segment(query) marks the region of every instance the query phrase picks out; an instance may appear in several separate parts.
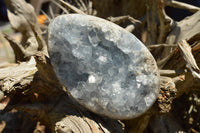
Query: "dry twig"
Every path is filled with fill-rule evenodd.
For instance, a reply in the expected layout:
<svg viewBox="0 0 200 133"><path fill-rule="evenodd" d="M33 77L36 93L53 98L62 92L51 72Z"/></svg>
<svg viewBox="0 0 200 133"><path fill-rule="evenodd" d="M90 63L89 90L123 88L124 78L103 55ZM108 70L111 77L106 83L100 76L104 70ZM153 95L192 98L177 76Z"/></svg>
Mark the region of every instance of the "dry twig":
<svg viewBox="0 0 200 133"><path fill-rule="evenodd" d="M168 76L177 75L180 74L178 75L182 74L187 73L187 72L186 68L185 70L159 70L160 75L163 76Z"/></svg>
<svg viewBox="0 0 200 133"><path fill-rule="evenodd" d="M51 2L55 4L57 6L64 11L64 13L68 14L69 12L61 5L56 1L55 0L51 0Z"/></svg>
<svg viewBox="0 0 200 133"><path fill-rule="evenodd" d="M141 21L138 20L133 18L134 17L132 17L128 15L124 16L114 17L108 17L107 19L112 22L118 24L119 24L127 20L131 21L132 24L127 26L125 29L130 32L134 31L135 27L134 25L137 23L140 23L141 25Z"/></svg>
<svg viewBox="0 0 200 133"><path fill-rule="evenodd" d="M170 6L176 8L186 9L193 13L194 13L200 10L200 8L189 4L177 1L173 0L164 0L165 6Z"/></svg>
<svg viewBox="0 0 200 133"><path fill-rule="evenodd" d="M67 8L70 9L74 12L80 14L86 14L84 12L72 5L65 1L61 0L58 1L62 4Z"/></svg>
<svg viewBox="0 0 200 133"><path fill-rule="evenodd" d="M55 17L54 13L53 12L52 6L50 4L49 7L49 11L52 19L56 18Z"/></svg>
<svg viewBox="0 0 200 133"><path fill-rule="evenodd" d="M119 24L124 21L126 20L130 20L133 24L140 23L142 22L138 20L133 18L134 17L132 17L128 15L125 16L113 17L108 17L107 19L112 22L118 24Z"/></svg>
<svg viewBox="0 0 200 133"><path fill-rule="evenodd" d="M153 45L148 45L147 48L150 49L158 48L163 47L177 47L177 45L175 44L151 44Z"/></svg>
<svg viewBox="0 0 200 133"><path fill-rule="evenodd" d="M192 74L195 78L199 78L200 80L200 70L196 63L196 62L193 56L191 51L191 47L189 45L186 41L187 40L184 40L180 42L179 41L178 46L179 48L182 56L186 64L186 66L192 73Z"/></svg>

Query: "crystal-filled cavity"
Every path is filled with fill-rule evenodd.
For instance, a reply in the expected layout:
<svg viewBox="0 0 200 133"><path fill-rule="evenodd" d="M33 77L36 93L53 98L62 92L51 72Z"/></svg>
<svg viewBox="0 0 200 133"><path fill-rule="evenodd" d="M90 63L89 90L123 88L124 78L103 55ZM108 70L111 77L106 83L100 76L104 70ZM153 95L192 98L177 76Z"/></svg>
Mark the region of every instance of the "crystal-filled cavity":
<svg viewBox="0 0 200 133"><path fill-rule="evenodd" d="M93 112L117 119L128 119L136 117L144 112L153 104L156 99L159 87L159 75L156 63L154 59L148 50L141 41L138 40L135 36L119 26L108 21L94 16L75 14L57 16L49 26L49 52L51 61L55 71L59 79L67 88L73 97L81 104Z"/></svg>

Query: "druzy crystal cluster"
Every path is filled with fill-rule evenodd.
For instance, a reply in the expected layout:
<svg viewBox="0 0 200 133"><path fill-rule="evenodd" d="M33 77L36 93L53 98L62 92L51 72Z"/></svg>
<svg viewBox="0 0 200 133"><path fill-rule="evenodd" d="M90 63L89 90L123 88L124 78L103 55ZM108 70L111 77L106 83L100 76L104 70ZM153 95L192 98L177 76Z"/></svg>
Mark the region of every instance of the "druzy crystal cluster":
<svg viewBox="0 0 200 133"><path fill-rule="evenodd" d="M119 119L127 119L135 117L146 111L154 102L158 93L159 83L159 76L157 67L153 57L145 46L132 34L117 25L103 19L94 16L75 14L57 16L49 26L49 48L50 58L56 73L59 79L67 88L73 97L81 104L92 111L99 114L105 115L112 118Z"/></svg>

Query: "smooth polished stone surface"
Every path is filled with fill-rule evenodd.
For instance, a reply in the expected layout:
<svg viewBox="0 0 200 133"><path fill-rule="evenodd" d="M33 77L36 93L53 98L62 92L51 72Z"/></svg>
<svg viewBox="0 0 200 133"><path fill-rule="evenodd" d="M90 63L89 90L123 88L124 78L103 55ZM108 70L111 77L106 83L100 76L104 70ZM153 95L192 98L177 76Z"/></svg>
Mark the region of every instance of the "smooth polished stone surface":
<svg viewBox="0 0 200 133"><path fill-rule="evenodd" d="M153 104L156 99L159 87L159 75L156 63L154 59L146 47L132 34L115 24L103 19L93 16L76 14L60 15L49 25L49 51L52 64L57 75L60 80L67 88L72 95L78 102L94 112L100 114L117 119L128 119L136 117L144 112Z"/></svg>

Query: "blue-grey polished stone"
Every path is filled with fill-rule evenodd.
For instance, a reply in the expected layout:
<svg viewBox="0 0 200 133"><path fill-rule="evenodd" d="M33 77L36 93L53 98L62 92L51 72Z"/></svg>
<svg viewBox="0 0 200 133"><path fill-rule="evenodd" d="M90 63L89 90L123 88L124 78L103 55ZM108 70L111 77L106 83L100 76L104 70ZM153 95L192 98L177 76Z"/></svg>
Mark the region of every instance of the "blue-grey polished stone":
<svg viewBox="0 0 200 133"><path fill-rule="evenodd" d="M132 34L115 24L103 19L93 16L76 14L60 15L54 19L49 26L49 51L52 64L57 75L60 80L67 88L71 94L78 102L94 112L100 114L117 119L128 119L136 117L144 112L153 104L156 99L159 87L159 75L156 63L154 59L148 50L141 41L140 41Z"/></svg>

